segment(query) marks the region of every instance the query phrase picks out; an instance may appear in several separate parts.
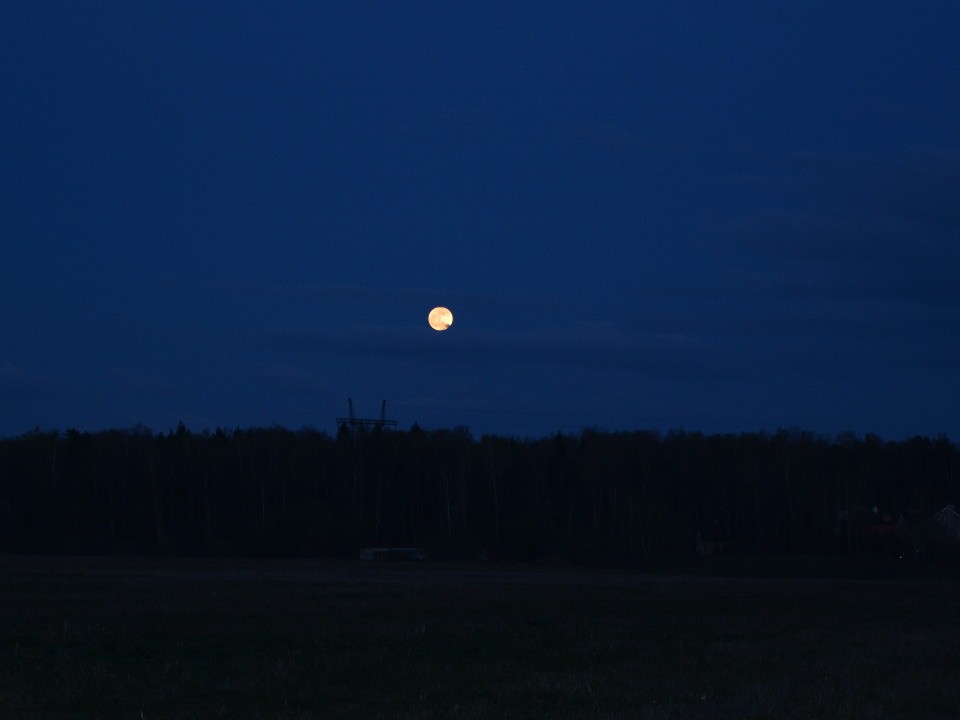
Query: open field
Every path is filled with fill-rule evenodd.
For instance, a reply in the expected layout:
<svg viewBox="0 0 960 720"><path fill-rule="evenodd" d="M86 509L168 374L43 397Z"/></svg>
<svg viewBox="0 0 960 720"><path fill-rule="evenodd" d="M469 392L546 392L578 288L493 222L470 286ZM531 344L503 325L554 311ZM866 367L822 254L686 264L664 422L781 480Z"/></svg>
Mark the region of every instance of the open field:
<svg viewBox="0 0 960 720"><path fill-rule="evenodd" d="M54 558L0 558L0 717L25 718L478 718L960 718L960 583L676 578L494 564L474 566L208 560Z"/></svg>

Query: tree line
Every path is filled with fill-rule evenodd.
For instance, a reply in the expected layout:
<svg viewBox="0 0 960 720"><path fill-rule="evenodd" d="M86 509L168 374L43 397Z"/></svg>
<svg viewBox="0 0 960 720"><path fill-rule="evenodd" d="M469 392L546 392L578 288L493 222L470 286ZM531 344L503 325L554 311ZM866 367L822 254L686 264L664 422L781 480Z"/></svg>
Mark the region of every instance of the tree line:
<svg viewBox="0 0 960 720"><path fill-rule="evenodd" d="M145 427L97 432L39 430L0 441L0 552L338 557L355 557L362 547L421 547L431 557L475 557L482 552L501 558L631 559L695 552L697 537L720 538L739 552L834 554L890 551L863 533L864 510L881 509L887 516L920 519L953 501L960 486L960 461L956 446L944 437L885 441L875 435L826 437L800 431L706 435L696 432L606 432L593 429L532 439L484 435L477 439L465 428L391 430L341 427L335 436L314 429L291 430L279 427L191 432L181 423L174 431L156 434Z"/></svg>

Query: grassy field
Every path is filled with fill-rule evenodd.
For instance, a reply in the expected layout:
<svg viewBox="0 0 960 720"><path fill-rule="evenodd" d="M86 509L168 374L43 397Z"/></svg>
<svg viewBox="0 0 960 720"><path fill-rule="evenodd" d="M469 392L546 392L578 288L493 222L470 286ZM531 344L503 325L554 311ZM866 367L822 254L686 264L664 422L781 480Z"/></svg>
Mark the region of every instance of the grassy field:
<svg viewBox="0 0 960 720"><path fill-rule="evenodd" d="M960 583L671 578L501 566L381 565L274 562L0 558L0 718L13 718L409 718L959 718L960 709Z"/></svg>

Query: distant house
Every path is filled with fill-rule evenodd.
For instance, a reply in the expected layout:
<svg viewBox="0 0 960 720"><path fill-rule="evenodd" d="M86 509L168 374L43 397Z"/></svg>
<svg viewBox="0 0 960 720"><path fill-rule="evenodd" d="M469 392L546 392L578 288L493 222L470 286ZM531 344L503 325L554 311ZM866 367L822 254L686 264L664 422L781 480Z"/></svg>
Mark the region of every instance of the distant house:
<svg viewBox="0 0 960 720"><path fill-rule="evenodd" d="M902 514L884 510L877 506L859 507L853 511L838 510L835 528L835 536L847 539L848 549L859 549L873 552L888 553L899 552L907 536L907 524Z"/></svg>
<svg viewBox="0 0 960 720"><path fill-rule="evenodd" d="M707 556L728 553L738 548L740 542L727 538L721 538L709 534L705 537L702 532L697 532L696 551L699 556Z"/></svg>
<svg viewBox="0 0 960 720"><path fill-rule="evenodd" d="M916 552L942 552L955 553L960 552L960 515L955 511L955 506L951 503L932 515L921 521L911 529L908 535L909 546Z"/></svg>
<svg viewBox="0 0 960 720"><path fill-rule="evenodd" d="M862 513L860 520L860 532L866 539L881 542L890 542L894 539L902 539L906 532L906 524L902 515L889 512L882 512L876 506Z"/></svg>

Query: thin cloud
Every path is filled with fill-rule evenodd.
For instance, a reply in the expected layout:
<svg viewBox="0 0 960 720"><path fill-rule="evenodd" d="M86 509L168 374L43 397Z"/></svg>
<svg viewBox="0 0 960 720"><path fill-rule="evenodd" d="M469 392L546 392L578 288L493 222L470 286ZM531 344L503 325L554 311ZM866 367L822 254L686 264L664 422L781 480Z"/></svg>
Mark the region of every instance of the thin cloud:
<svg viewBox="0 0 960 720"><path fill-rule="evenodd" d="M51 382L45 375L24 368L18 365L8 362L0 364L0 399L22 402L29 399L36 399Z"/></svg>
<svg viewBox="0 0 960 720"><path fill-rule="evenodd" d="M133 391L168 393L179 389L177 384L168 379L159 377L151 373L129 367L122 367L113 370L112 375L125 389Z"/></svg>
<svg viewBox="0 0 960 720"><path fill-rule="evenodd" d="M308 394L315 397L327 395L327 386L319 380L314 373L290 365L276 364L261 364L254 369L258 380L278 390L295 395Z"/></svg>
<svg viewBox="0 0 960 720"><path fill-rule="evenodd" d="M481 329L469 331L453 329L439 338L427 329L366 326L349 329L275 329L252 338L256 345L282 351L306 353L339 353L378 356L403 357L421 360L452 359L464 364L533 364L558 365L576 368L603 368L613 370L631 370L663 376L671 376L704 367L716 362L709 347L689 337L674 333L629 333L613 325L579 323L569 327L532 327L514 331Z"/></svg>
<svg viewBox="0 0 960 720"><path fill-rule="evenodd" d="M866 297L926 306L935 312L947 307L960 307L960 288L955 277L960 258L960 158L954 152L927 149L904 152L893 159L851 161L843 165L823 159L820 167L811 171L805 208L754 214L737 229L743 251L763 260L773 273L794 278L785 284L784 295L794 293L799 283L811 297ZM841 178L827 177L827 170Z"/></svg>

